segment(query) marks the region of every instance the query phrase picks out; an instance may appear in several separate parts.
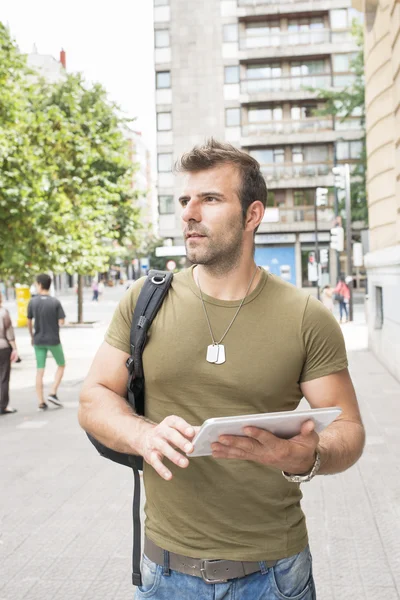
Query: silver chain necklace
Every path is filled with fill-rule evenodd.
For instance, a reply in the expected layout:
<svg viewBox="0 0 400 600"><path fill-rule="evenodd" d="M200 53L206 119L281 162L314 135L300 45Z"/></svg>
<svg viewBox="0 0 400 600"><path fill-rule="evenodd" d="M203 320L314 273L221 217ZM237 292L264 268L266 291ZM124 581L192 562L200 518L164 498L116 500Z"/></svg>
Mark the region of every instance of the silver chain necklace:
<svg viewBox="0 0 400 600"><path fill-rule="evenodd" d="M208 325L212 341L212 343L207 348L206 360L210 363L219 364L223 364L226 360L225 346L222 343L237 317L248 294L258 269L257 265L255 271L251 279L245 294L241 301L239 306L235 314L219 342L215 340L212 330L211 325L204 301L199 278L199 274L197 274L197 283L199 288L202 305Z"/></svg>

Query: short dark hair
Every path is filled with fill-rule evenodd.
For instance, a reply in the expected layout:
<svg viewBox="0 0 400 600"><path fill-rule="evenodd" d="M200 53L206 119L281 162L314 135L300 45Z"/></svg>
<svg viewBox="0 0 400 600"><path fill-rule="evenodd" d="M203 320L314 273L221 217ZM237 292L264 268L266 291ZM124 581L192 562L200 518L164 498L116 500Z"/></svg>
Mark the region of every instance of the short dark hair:
<svg viewBox="0 0 400 600"><path fill-rule="evenodd" d="M51 277L47 274L39 274L36 278L36 282L41 285L42 289L47 290L49 290L51 285L52 281Z"/></svg>
<svg viewBox="0 0 400 600"><path fill-rule="evenodd" d="M232 164L238 167L241 177L241 186L238 192L239 199L242 207L243 220L245 220L249 206L255 201L260 201L266 208L267 200L267 188L265 180L261 172L259 162L247 153L242 151L230 144L219 142L213 138L209 138L203 145L196 145L188 152L183 154L181 158L175 163L175 170L178 172L193 172L205 170L213 168L222 164Z"/></svg>

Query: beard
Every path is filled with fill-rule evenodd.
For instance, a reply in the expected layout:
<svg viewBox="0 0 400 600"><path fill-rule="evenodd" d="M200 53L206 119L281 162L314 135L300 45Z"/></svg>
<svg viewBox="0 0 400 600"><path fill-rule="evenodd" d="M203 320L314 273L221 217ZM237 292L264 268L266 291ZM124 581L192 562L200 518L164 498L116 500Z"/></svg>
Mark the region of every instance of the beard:
<svg viewBox="0 0 400 600"><path fill-rule="evenodd" d="M202 226L191 225L190 221L184 233L195 232L206 237L196 246L190 242L190 238L185 240L186 253L189 261L196 264L203 265L211 273L215 275L222 275L231 270L239 263L243 248L243 225L236 215L217 233L212 233L209 229Z"/></svg>

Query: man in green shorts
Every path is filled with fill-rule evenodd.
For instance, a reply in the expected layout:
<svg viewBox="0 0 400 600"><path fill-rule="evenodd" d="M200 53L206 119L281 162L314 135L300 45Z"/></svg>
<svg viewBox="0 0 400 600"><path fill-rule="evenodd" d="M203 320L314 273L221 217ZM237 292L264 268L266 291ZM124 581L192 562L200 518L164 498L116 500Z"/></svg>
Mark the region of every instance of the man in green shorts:
<svg viewBox="0 0 400 600"><path fill-rule="evenodd" d="M65 368L65 360L62 346L60 342L59 327L64 324L65 314L60 301L50 295L51 277L46 274L39 274L36 280L38 295L32 298L28 306L28 326L35 352L37 365L36 388L39 410L46 410L48 406L44 399L43 388L43 380L46 361L48 351L52 354L58 366L53 384L50 393L47 397L47 400L59 407L63 406L57 396L57 391L62 379Z"/></svg>

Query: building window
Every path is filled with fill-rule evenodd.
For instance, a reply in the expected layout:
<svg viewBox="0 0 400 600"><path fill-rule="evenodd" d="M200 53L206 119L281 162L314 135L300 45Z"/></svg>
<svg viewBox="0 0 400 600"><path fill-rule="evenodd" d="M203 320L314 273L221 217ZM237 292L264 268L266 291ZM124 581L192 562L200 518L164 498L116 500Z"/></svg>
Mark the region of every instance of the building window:
<svg viewBox="0 0 400 600"><path fill-rule="evenodd" d="M337 9L330 11L330 21L331 29L346 29L348 26L348 16L347 9Z"/></svg>
<svg viewBox="0 0 400 600"><path fill-rule="evenodd" d="M240 126L241 122L241 109L239 108L228 108L225 112L225 123L227 127L233 127Z"/></svg>
<svg viewBox="0 0 400 600"><path fill-rule="evenodd" d="M258 108L250 108L248 112L248 119L249 123L261 123L271 121L281 121L283 117L283 112L282 107L278 107Z"/></svg>
<svg viewBox="0 0 400 600"><path fill-rule="evenodd" d="M157 89L161 89L170 88L171 86L171 76L170 71L160 71L156 73L156 87Z"/></svg>
<svg viewBox="0 0 400 600"><path fill-rule="evenodd" d="M324 60L316 60L310 61L304 60L306 61L295 61L290 64L290 71L292 76L296 76L305 75L325 73L326 72Z"/></svg>
<svg viewBox="0 0 400 600"><path fill-rule="evenodd" d="M161 29L163 30L155 30L155 47L158 48L162 48L169 47L170 45L170 37L169 30L165 29Z"/></svg>
<svg viewBox="0 0 400 600"><path fill-rule="evenodd" d="M159 112L161 113L157 113L157 130L160 131L168 131L172 129L172 113L170 112Z"/></svg>
<svg viewBox="0 0 400 600"><path fill-rule="evenodd" d="M261 164L273 164L275 163L280 164L284 163L284 148L273 148L253 150L250 154Z"/></svg>
<svg viewBox="0 0 400 600"><path fill-rule="evenodd" d="M293 191L293 200L294 206L300 206L298 207L309 206L313 206L315 201L315 195L316 193L314 188L308 189L298 189Z"/></svg>
<svg viewBox="0 0 400 600"><path fill-rule="evenodd" d="M354 141L343 141L337 142L336 147L336 156L337 160L355 160L360 159L363 149L363 144L361 140L356 140Z"/></svg>
<svg viewBox="0 0 400 600"><path fill-rule="evenodd" d="M248 23L246 26L246 48L255 48L265 46L277 46L281 43L280 32L280 21L270 21L268 22L262 22Z"/></svg>
<svg viewBox="0 0 400 600"><path fill-rule="evenodd" d="M286 198L285 194L286 194L285 190L268 190L268 193L266 207L270 208L277 207L284 207Z"/></svg>
<svg viewBox="0 0 400 600"><path fill-rule="evenodd" d="M238 40L238 26L235 22L235 24L229 24L223 25L223 42L228 43L233 42L237 42Z"/></svg>
<svg viewBox="0 0 400 600"><path fill-rule="evenodd" d="M174 214L175 212L174 199L172 195L160 195L159 198L159 213L163 215L166 214Z"/></svg>
<svg viewBox="0 0 400 600"><path fill-rule="evenodd" d="M247 68L247 78L254 80L276 78L280 78L282 73L281 67L279 63L272 63L274 64L262 65L249 65Z"/></svg>
<svg viewBox="0 0 400 600"><path fill-rule="evenodd" d="M332 56L333 71L336 73L348 73L351 69L351 62L355 57L354 53L349 53L345 54L337 54Z"/></svg>
<svg viewBox="0 0 400 600"><path fill-rule="evenodd" d="M382 329L384 320L383 305L383 288L380 286L375 286L375 329Z"/></svg>
<svg viewBox="0 0 400 600"><path fill-rule="evenodd" d="M239 66L226 66L224 70L224 80L225 84L235 84L239 83L240 79L240 75Z"/></svg>
<svg viewBox="0 0 400 600"><path fill-rule="evenodd" d="M154 5L155 7L160 6L165 6L169 5L169 0L154 0Z"/></svg>
<svg viewBox="0 0 400 600"><path fill-rule="evenodd" d="M311 118L315 116L315 112L317 109L317 104L308 104L306 105L299 105L291 106L291 119L297 121L305 119Z"/></svg>
<svg viewBox="0 0 400 600"><path fill-rule="evenodd" d="M159 154L158 155L158 171L161 172L171 172L172 170L172 153L161 153Z"/></svg>
<svg viewBox="0 0 400 600"><path fill-rule="evenodd" d="M305 17L303 18L297 18L289 19L288 24L288 31L291 32L306 31L313 30L324 29L324 24L323 17Z"/></svg>

